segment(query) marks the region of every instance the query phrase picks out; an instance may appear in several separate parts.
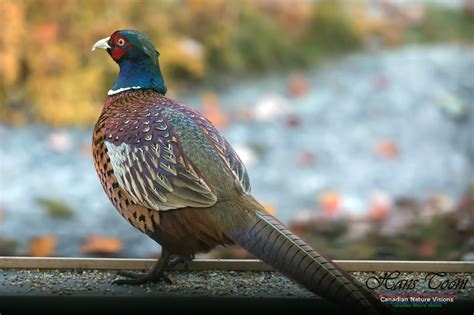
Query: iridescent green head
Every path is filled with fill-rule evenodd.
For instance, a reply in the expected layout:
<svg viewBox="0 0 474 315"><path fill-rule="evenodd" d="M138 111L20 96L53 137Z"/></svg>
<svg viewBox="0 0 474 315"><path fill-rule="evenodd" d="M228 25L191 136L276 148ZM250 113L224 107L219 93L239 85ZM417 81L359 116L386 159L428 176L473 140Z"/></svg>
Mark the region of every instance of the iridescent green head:
<svg viewBox="0 0 474 315"><path fill-rule="evenodd" d="M105 49L112 58L120 67L120 72L112 88L108 94L115 94L125 90L134 89L153 89L163 94L167 93L159 65L158 57L159 53L149 38L142 33L134 30L120 30L115 32L110 36L100 40L95 43L92 50L99 49Z"/></svg>

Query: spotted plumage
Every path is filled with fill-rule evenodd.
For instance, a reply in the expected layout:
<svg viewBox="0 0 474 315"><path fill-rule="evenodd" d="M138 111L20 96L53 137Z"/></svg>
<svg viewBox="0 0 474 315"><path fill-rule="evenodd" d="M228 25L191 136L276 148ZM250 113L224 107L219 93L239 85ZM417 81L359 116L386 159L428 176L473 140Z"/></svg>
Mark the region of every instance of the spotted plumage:
<svg viewBox="0 0 474 315"><path fill-rule="evenodd" d="M136 228L150 237L162 246L162 256L148 273L142 274L122 270L119 275L129 278L116 280L117 284L138 284L148 281L169 280L164 274L165 270L199 252L206 252L219 245L239 244L250 252L308 289L352 311L367 314L379 314L391 311L377 300L369 290L343 271L328 258L320 254L286 228L283 224L269 214L250 194L250 182L245 166L230 145L207 119L197 111L165 96L166 90L157 59L159 54L146 36L136 31L123 30L97 42L93 48L105 49L120 67L120 73L108 95L93 133L93 151L95 167L106 194L122 216ZM172 254L179 258L171 259Z"/></svg>
<svg viewBox="0 0 474 315"><path fill-rule="evenodd" d="M206 182L184 152L180 140L171 124L185 116L191 117L193 121L183 121L187 124L191 123L204 134L206 139L210 139L209 148L224 161L230 172L235 178L235 186L244 194L250 191L249 181L244 165L230 146L206 118L197 112L152 90L130 90L107 98L103 111L96 125L93 137L93 150L95 166L105 190L110 199L122 215L137 228L148 234L155 232L155 227L161 215L157 212L188 207L200 208L213 206L217 201L218 195ZM225 197L221 191L221 199Z"/></svg>

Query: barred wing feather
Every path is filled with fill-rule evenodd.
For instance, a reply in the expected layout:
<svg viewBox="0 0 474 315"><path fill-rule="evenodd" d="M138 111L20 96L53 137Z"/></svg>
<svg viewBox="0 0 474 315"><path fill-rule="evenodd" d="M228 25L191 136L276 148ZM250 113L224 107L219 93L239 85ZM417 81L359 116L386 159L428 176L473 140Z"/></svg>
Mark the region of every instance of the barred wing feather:
<svg viewBox="0 0 474 315"><path fill-rule="evenodd" d="M119 185L129 193L134 202L148 208L160 211L188 207L210 207L216 203L217 197L206 183L196 172L190 163L185 161L181 155L177 142L169 141L161 141L154 143L139 145L124 143L119 144L105 141L113 169Z"/></svg>

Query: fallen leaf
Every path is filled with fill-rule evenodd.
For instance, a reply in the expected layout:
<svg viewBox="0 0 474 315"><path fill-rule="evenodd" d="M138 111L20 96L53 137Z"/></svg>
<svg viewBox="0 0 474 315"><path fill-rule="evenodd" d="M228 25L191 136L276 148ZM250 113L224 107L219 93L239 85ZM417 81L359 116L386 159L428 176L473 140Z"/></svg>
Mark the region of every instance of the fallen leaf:
<svg viewBox="0 0 474 315"><path fill-rule="evenodd" d="M221 110L218 102L218 98L216 94L211 92L206 92L202 94L203 114L216 128L222 128L228 125L229 120L226 114Z"/></svg>
<svg viewBox="0 0 474 315"><path fill-rule="evenodd" d="M121 251L123 247L122 241L120 239L113 237L105 237L97 235L90 235L85 239L85 244L80 247L80 252L88 254L113 254L117 253Z"/></svg>
<svg viewBox="0 0 474 315"><path fill-rule="evenodd" d="M302 151L298 153L297 160L297 164L302 166L306 166L313 165L316 161L317 157L315 156L317 155L310 151Z"/></svg>
<svg viewBox="0 0 474 315"><path fill-rule="evenodd" d="M295 97L301 97L306 95L309 91L309 84L307 78L303 75L299 74L295 74L290 77L287 84L287 89L290 95L294 96Z"/></svg>
<svg viewBox="0 0 474 315"><path fill-rule="evenodd" d="M387 216L390 211L392 204L392 200L389 194L385 192L381 191L377 191L372 194L371 199L371 204L369 210L369 217L373 220L377 221L382 220Z"/></svg>
<svg viewBox="0 0 474 315"><path fill-rule="evenodd" d="M426 258L433 257L436 255L436 249L435 245L431 242L425 242L418 246L418 254L422 257Z"/></svg>
<svg viewBox="0 0 474 315"><path fill-rule="evenodd" d="M342 197L340 193L333 191L327 191L329 192L324 192L320 194L319 199L319 203L325 215L334 215L340 212L342 203Z"/></svg>
<svg viewBox="0 0 474 315"><path fill-rule="evenodd" d="M27 252L29 256L38 257L51 256L55 252L57 244L57 237L52 234L48 234L48 235L36 237L31 239L29 243L27 248Z"/></svg>
<svg viewBox="0 0 474 315"><path fill-rule="evenodd" d="M295 128L300 126L301 124L301 118L298 116L294 114L291 114L286 116L286 126L290 128Z"/></svg>
<svg viewBox="0 0 474 315"><path fill-rule="evenodd" d="M385 76L384 75L380 75L376 77L375 78L373 82L374 87L378 90L382 90L388 88L390 84L390 83L389 79Z"/></svg>
<svg viewBox="0 0 474 315"><path fill-rule="evenodd" d="M376 151L379 156L384 158L391 159L396 158L399 154L399 152L397 144L391 139L382 139L377 143L376 147Z"/></svg>
<svg viewBox="0 0 474 315"><path fill-rule="evenodd" d="M384 204L375 203L373 204L372 204L369 210L369 214L371 219L376 221L384 219L387 215L389 211L389 208Z"/></svg>

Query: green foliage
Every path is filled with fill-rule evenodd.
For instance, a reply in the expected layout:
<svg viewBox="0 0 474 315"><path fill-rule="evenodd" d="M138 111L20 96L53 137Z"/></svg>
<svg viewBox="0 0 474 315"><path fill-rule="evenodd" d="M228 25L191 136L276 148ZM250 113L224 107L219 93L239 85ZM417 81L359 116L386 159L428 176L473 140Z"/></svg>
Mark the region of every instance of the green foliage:
<svg viewBox="0 0 474 315"><path fill-rule="evenodd" d="M353 49L362 45L363 35L356 22L344 9L343 2L336 0L321 0L314 8L314 13L310 23L307 41L312 44L313 49L315 53L326 52L331 52L338 53Z"/></svg>
<svg viewBox="0 0 474 315"><path fill-rule="evenodd" d="M178 87L180 82L205 79L211 82L213 76L223 73L244 73L267 70L277 67L307 64L315 60L314 47L308 39L313 31L309 26L314 12L318 12L318 2L297 1L293 2L243 1L234 2L222 0L208 1L200 0L134 1L126 0L70 1L52 0L44 1L26 0L22 1L4 0L2 4L2 22L9 27L3 28L3 44L0 48L0 55L4 64L0 69L3 78L0 91L0 112L6 121L19 124L29 118L54 125L74 124L81 125L93 123L101 108L100 104L117 71L117 67L108 57L98 54L91 54L90 48L95 41L108 35L116 29L133 28L147 33L155 42L161 54L161 65L169 87ZM328 26L328 34L346 38L354 35L347 27L352 27L339 13L332 13L317 24L331 23L338 29L332 32L333 26ZM326 8L324 12L340 11L339 5L333 7L324 0ZM333 16L337 17L337 22L330 22Z"/></svg>
<svg viewBox="0 0 474 315"><path fill-rule="evenodd" d="M460 11L450 8L442 7L434 5L430 5L426 7L426 17L423 22L418 25L415 25L407 30L407 41L424 41L428 42L441 41L452 41L466 43L472 43L474 39L474 17L469 15L466 11Z"/></svg>
<svg viewBox="0 0 474 315"><path fill-rule="evenodd" d="M285 68L306 66L332 56L362 47L365 39L375 34L387 37L385 41L398 43L402 40L455 40L473 42L474 24L471 17L459 11L433 6L428 7L423 22L412 26L400 27L396 16L381 23L372 20L364 2L335 0L307 1L303 0L287 1L246 0L240 1L214 0L167 0L163 1L103 0L89 1L65 0L1 0L2 35L0 77L0 114L3 121L20 124L30 119L54 125L85 125L93 123L101 110L101 103L117 72L117 66L106 56L90 51L92 43L118 29L133 28L148 34L156 44L161 54L161 66L171 95L183 83L204 80L217 83L223 74L246 74Z"/></svg>

